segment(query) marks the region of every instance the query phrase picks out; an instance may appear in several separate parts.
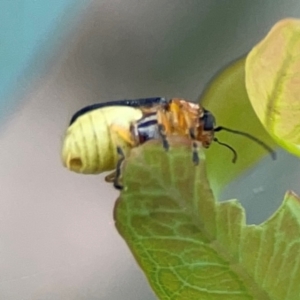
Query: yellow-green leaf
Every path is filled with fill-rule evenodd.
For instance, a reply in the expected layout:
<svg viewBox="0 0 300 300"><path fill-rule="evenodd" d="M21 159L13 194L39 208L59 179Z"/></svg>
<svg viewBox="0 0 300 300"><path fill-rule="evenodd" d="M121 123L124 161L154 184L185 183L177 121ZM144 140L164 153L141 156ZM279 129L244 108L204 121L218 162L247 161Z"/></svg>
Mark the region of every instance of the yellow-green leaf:
<svg viewBox="0 0 300 300"><path fill-rule="evenodd" d="M285 19L274 25L274 26L263 40L251 50L246 61L246 84L248 93L253 107L260 120L272 137L284 148L295 155L300 156L300 20L294 19Z"/></svg>
<svg viewBox="0 0 300 300"><path fill-rule="evenodd" d="M200 151L201 162L199 166L193 166L189 141L171 141L171 151L166 153L159 142L150 142L133 150L126 164L124 176L124 189L116 204L114 215L117 228L127 243L147 277L158 299L188 300L299 300L300 294L300 206L299 199L291 193L287 193L283 204L273 216L261 225L245 225L245 211L236 200L219 203L214 200L206 177L204 152Z"/></svg>
<svg viewBox="0 0 300 300"><path fill-rule="evenodd" d="M211 111L216 116L217 125L221 125L227 127L247 132L260 139L271 147L275 148L277 146L261 124L252 107L247 94L245 83L245 57L233 63L218 74L210 83L201 97L200 102L203 106ZM232 146L238 152L238 159L236 164L231 163L232 153L227 149L222 147L215 143L206 151L208 170L208 178L213 189L216 194L227 184L238 176L244 171L260 160L264 156L269 154L266 150L247 138L226 132L215 133L220 141L224 142Z"/></svg>

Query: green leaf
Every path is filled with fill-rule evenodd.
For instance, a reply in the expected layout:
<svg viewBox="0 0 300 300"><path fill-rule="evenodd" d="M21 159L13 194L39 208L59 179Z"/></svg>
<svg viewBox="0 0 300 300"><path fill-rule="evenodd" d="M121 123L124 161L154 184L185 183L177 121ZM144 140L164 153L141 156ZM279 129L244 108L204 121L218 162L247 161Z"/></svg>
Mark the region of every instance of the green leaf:
<svg viewBox="0 0 300 300"><path fill-rule="evenodd" d="M299 198L288 192L282 205L274 215L261 225L245 225L245 211L236 200L218 203L214 199L206 177L204 152L200 150L201 164L193 167L191 153L190 140L171 140L172 149L166 154L160 143L153 141L133 150L125 165L124 180L124 189L116 204L114 214L117 229L126 241L139 264L145 273L154 291L159 299L200 300L299 300L300 290L300 239L300 207Z"/></svg>
<svg viewBox="0 0 300 300"><path fill-rule="evenodd" d="M249 96L255 112L266 129L275 140L284 148L295 155L300 156L300 19L284 19L276 24L262 41L252 49L247 58L246 65L246 83Z"/></svg>
<svg viewBox="0 0 300 300"><path fill-rule="evenodd" d="M247 132L263 141L271 147L275 148L276 144L269 135L261 124L252 107L248 97L245 82L245 57L233 63L218 74L210 83L201 97L200 100L201 105L210 110L216 116L217 125L221 125L227 127ZM224 186L239 176L244 171L252 166L269 153L264 149L252 141L244 137L226 132L216 133L217 139L230 145L238 152L238 160L236 164L231 163L232 153L226 149L215 143L206 151L208 170L208 176L213 192L217 195Z"/></svg>

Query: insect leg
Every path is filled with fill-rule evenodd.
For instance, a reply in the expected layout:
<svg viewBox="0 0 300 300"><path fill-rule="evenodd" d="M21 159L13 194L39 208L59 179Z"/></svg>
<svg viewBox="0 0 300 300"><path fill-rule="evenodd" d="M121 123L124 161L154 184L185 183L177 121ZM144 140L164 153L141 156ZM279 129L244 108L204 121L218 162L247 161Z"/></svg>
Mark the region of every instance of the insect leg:
<svg viewBox="0 0 300 300"><path fill-rule="evenodd" d="M189 130L189 134L192 141L192 160L195 165L198 165L200 160L199 157L199 153L198 155L199 149L199 142L197 141L194 128L190 128Z"/></svg>
<svg viewBox="0 0 300 300"><path fill-rule="evenodd" d="M195 165L198 165L200 160L199 157L198 151L199 151L198 143L197 141L193 141L192 144L192 160Z"/></svg>
<svg viewBox="0 0 300 300"><path fill-rule="evenodd" d="M112 124L110 127L110 130L116 133L120 138L133 147L136 146L136 141L134 139L131 131L121 126L116 124Z"/></svg>
<svg viewBox="0 0 300 300"><path fill-rule="evenodd" d="M159 109L157 112L157 116L158 130L160 136L161 136L163 144L164 149L167 151L169 150L169 144L167 138L167 131L169 127L169 123L165 113L163 110Z"/></svg>
<svg viewBox="0 0 300 300"><path fill-rule="evenodd" d="M115 171L111 173L106 176L105 177L105 181L110 183L114 182L116 176L116 172Z"/></svg>
<svg viewBox="0 0 300 300"><path fill-rule="evenodd" d="M196 134L198 126L197 119L199 112L198 113L199 108L194 109L185 103L187 102L183 102L179 99L175 98L170 102L169 108L171 115L172 121L174 128L173 127L174 132L179 134L188 135L192 141L192 160L195 165L199 165L199 157L198 153L199 147L199 143L197 139L197 134Z"/></svg>
<svg viewBox="0 0 300 300"><path fill-rule="evenodd" d="M182 110L182 113L184 117L187 127L189 131L189 136L192 141L192 160L195 165L198 165L200 160L199 157L198 150L199 152L199 143L197 140L196 135L197 127L195 124L195 122L190 116L186 110Z"/></svg>
<svg viewBox="0 0 300 300"><path fill-rule="evenodd" d="M175 100L172 100L169 105L169 110L171 115L170 118L173 126L173 130L176 130L182 127L182 125L180 121L179 122L180 114L180 103Z"/></svg>
<svg viewBox="0 0 300 300"><path fill-rule="evenodd" d="M113 184L115 188L120 190L123 189L123 185L121 183L122 171L122 167L125 157L124 153L121 147L117 146L117 152L120 158L119 159L117 163L115 174L115 176Z"/></svg>
<svg viewBox="0 0 300 300"><path fill-rule="evenodd" d="M123 188L122 184L120 183L120 179L122 175L122 167L125 157L125 155L122 149L118 144L118 140L117 136L127 143L132 147L133 147L138 144L137 143L131 131L121 126L116 124L111 124L110 129L112 133L113 145L116 146L117 153L119 157L118 162L117 160L116 170L115 172L108 175L105 179L108 182L113 182L114 187L119 190Z"/></svg>

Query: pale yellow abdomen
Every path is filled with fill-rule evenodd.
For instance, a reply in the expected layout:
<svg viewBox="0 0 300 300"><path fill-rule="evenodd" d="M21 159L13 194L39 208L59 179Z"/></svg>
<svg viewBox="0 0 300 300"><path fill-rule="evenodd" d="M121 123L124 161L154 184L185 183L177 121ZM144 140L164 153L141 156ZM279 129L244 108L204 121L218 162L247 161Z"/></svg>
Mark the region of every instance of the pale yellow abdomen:
<svg viewBox="0 0 300 300"><path fill-rule="evenodd" d="M142 117L142 113L140 109L124 106L110 106L94 110L79 117L67 130L62 149L62 157L64 165L70 170L78 173L91 174L95 174L115 169L118 159L116 147L121 146L126 156L130 150L131 146L129 145L115 133L111 131L110 126L114 124L122 127L128 131L130 128L130 124L135 122Z"/></svg>

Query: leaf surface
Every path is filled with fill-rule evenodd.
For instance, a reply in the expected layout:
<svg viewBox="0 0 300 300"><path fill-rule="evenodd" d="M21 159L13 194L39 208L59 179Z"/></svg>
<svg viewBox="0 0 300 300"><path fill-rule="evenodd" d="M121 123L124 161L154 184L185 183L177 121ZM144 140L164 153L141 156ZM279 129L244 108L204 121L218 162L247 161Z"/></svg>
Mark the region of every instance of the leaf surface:
<svg viewBox="0 0 300 300"><path fill-rule="evenodd" d="M298 300L300 293L300 238L300 206L299 199L291 193L287 193L282 205L274 215L261 225L245 225L245 211L236 200L219 203L214 200L206 175L204 152L200 150L201 163L197 166L193 166L189 140L172 140L170 152L166 153L160 143L153 141L134 149L125 164L124 181L124 189L116 204L114 214L117 229L126 241L139 264L145 273L154 291L159 299L200 300Z"/></svg>
<svg viewBox="0 0 300 300"><path fill-rule="evenodd" d="M295 155L300 156L300 20L296 19L285 19L276 23L264 39L252 49L247 57L246 64L246 84L248 93L253 107L258 117L263 125L272 137L284 148Z"/></svg>
<svg viewBox="0 0 300 300"><path fill-rule="evenodd" d="M261 124L252 107L248 97L245 82L245 57L244 57L232 63L213 78L200 98L200 102L205 108L209 109L216 118L217 126L219 125L246 132L261 140L274 149L276 144ZM257 144L245 137L227 132L220 132L215 134L219 140L230 145L237 151L238 159L234 165L231 161L232 157L232 153L225 148L215 143L205 152L207 159L209 181L216 196L224 186L236 178L243 172L252 166L269 153ZM269 162L273 163L271 157Z"/></svg>

